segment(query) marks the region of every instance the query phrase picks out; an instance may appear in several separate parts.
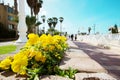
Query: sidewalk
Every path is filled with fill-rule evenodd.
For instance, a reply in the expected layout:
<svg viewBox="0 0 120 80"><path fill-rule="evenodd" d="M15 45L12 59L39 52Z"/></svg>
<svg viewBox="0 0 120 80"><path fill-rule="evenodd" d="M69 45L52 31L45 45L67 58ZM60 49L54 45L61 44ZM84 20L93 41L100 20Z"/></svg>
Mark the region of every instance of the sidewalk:
<svg viewBox="0 0 120 80"><path fill-rule="evenodd" d="M11 45L15 43L13 41L9 41L7 42L0 42L0 46L9 45Z"/></svg>
<svg viewBox="0 0 120 80"><path fill-rule="evenodd" d="M65 69L69 69L67 68L71 67L75 69L78 69L79 71L88 72L103 72L107 73L107 71L98 63L89 57L86 53L79 49L79 47L75 45L72 41L68 40L68 44L70 47L70 48L66 53L65 59L63 59L63 61L61 63L60 68Z"/></svg>
<svg viewBox="0 0 120 80"><path fill-rule="evenodd" d="M76 59L75 62L74 60L72 64L72 59L74 58L71 58L69 61L71 60L70 64L69 62L66 62L66 66L68 64L69 66L69 64L73 65L75 64L76 66L76 63L79 64L79 69L89 71L87 72L91 71L93 72L95 71L99 73L101 72L103 73L107 73L107 74L112 76L113 77L117 78L117 80L119 80L120 78L120 55L119 51L115 50L111 50L111 49L109 50L101 48L100 47L91 45L92 44L77 41L73 41L73 44L72 42L72 41L69 41L69 46L70 45L71 45L70 43L72 43L73 46L74 43L74 45L78 47L76 49L71 48L72 51L73 49L73 52L69 52L70 54L74 54L71 56L73 57L74 56L75 58L76 53L78 53L77 56L78 58L78 54L79 54L79 58L78 61L76 57ZM108 80L113 80L115 79L111 79L111 78ZM63 66L65 66L64 64ZM78 48L80 49L77 49ZM85 56L86 55L88 56Z"/></svg>
<svg viewBox="0 0 120 80"><path fill-rule="evenodd" d="M66 52L63 60L60 65L60 68L63 69L68 69L70 67L78 70L80 72L76 74L75 75L75 80L83 80L83 78L88 77L97 77L101 79L99 80L118 80L112 77L115 77L110 75L108 70L104 67L106 66L101 65L98 61L93 58L94 57L95 57L95 54L93 54L96 52L96 54L101 54L97 52L98 50L93 52L92 54L92 49L87 48L90 47L92 47L92 45L88 45L83 43L80 43L76 41L75 40L74 42L69 40L67 41L69 46L70 46L70 49ZM46 76L41 79L42 80L73 80L68 78L63 77L50 75L51 76ZM15 75L11 76L6 78L0 76L1 79L2 77L6 80L11 80L16 77L15 76ZM85 50L90 50L91 52L89 56L89 53L85 52ZM19 51L20 47L24 46L22 45L17 46L19 47L16 52ZM24 78L15 78L17 79L24 80ZM105 60L107 59L102 56L103 58L101 59ZM113 66L109 67L112 68L112 69L116 67L111 67ZM100 59L101 58L100 56L102 55L99 55ZM118 67L115 69L119 69ZM15 53L14 51L13 54ZM99 59L98 56L97 58ZM91 57L92 55L93 57Z"/></svg>

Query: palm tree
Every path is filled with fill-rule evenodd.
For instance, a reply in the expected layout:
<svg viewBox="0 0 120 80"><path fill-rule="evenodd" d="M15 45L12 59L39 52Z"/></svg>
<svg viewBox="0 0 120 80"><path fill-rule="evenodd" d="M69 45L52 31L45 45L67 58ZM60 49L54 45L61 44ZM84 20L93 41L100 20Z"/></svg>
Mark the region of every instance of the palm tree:
<svg viewBox="0 0 120 80"><path fill-rule="evenodd" d="M118 33L118 28L116 24L114 26L109 28L108 30L111 31L112 34Z"/></svg>
<svg viewBox="0 0 120 80"><path fill-rule="evenodd" d="M88 27L88 33L89 35L91 31L91 27Z"/></svg>
<svg viewBox="0 0 120 80"><path fill-rule="evenodd" d="M35 3L35 1L33 0L27 0L27 3L31 10L31 16L33 16L33 10Z"/></svg>
<svg viewBox="0 0 120 80"><path fill-rule="evenodd" d="M116 24L114 25L115 31L117 34L118 32L118 28Z"/></svg>
<svg viewBox="0 0 120 80"><path fill-rule="evenodd" d="M63 22L64 18L62 17L60 17L59 20L61 23Z"/></svg>
<svg viewBox="0 0 120 80"><path fill-rule="evenodd" d="M37 0L35 3L34 9L32 10L34 10L34 14L37 15L39 13L40 9L41 8L42 8L43 1L41 0Z"/></svg>
<svg viewBox="0 0 120 80"><path fill-rule="evenodd" d="M51 18L48 18L47 22L50 28L50 29L47 30L53 35L54 35L55 27L58 21L59 20L55 17ZM53 33L51 33L51 32L52 32Z"/></svg>
<svg viewBox="0 0 120 80"><path fill-rule="evenodd" d="M45 23L45 20L46 16L44 15L41 16L43 23Z"/></svg>
<svg viewBox="0 0 120 80"><path fill-rule="evenodd" d="M31 10L31 16L33 16L33 12L34 10L34 14L37 15L40 10L40 9L42 6L43 1L41 0L27 0L27 3Z"/></svg>
<svg viewBox="0 0 120 80"><path fill-rule="evenodd" d="M57 23L58 23L58 19L55 17L51 18L53 19L53 23L52 21L53 25L54 29Z"/></svg>
<svg viewBox="0 0 120 80"><path fill-rule="evenodd" d="M26 22L28 30L27 33L30 34L28 33L33 33L34 32L33 29L37 27L41 24L42 24L42 23L38 21L39 22L36 22L37 18L36 20L35 16L31 16L30 18L30 16L26 16Z"/></svg>
<svg viewBox="0 0 120 80"><path fill-rule="evenodd" d="M47 22L49 27L52 28L52 22L53 22L52 18L48 18Z"/></svg>

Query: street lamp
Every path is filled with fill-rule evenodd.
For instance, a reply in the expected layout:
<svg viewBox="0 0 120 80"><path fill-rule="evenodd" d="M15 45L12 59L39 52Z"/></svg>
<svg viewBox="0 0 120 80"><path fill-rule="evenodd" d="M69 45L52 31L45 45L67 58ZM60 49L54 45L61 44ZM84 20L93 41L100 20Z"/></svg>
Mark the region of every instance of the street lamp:
<svg viewBox="0 0 120 80"><path fill-rule="evenodd" d="M95 29L96 25L94 23L93 27L94 33L95 35Z"/></svg>
<svg viewBox="0 0 120 80"><path fill-rule="evenodd" d="M43 23L43 31L45 34L45 24L46 16L44 15L41 16Z"/></svg>
<svg viewBox="0 0 120 80"><path fill-rule="evenodd" d="M64 19L63 17L59 17L60 25L60 36L62 33L62 23Z"/></svg>

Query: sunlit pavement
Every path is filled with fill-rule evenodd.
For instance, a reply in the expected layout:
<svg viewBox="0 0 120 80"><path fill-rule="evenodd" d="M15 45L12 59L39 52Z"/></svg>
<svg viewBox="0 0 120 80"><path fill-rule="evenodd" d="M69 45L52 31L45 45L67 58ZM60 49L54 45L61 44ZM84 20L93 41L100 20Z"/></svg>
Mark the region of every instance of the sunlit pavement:
<svg viewBox="0 0 120 80"><path fill-rule="evenodd" d="M9 45L11 45L15 43L13 41L9 41L7 42L0 42L0 46Z"/></svg>
<svg viewBox="0 0 120 80"><path fill-rule="evenodd" d="M116 50L114 50L104 49L96 46L90 45L90 44L77 41L73 41L74 44L75 42L75 46L76 44L79 48L81 50L91 58L97 62L103 67L105 68L106 71L107 69L108 74L112 75L112 76L117 78L120 79L120 52ZM90 65L89 63L88 65Z"/></svg>
<svg viewBox="0 0 120 80"><path fill-rule="evenodd" d="M116 78L120 79L120 53L117 51L104 49L96 46L91 45L87 43L76 41L74 41L68 40L68 45L69 43L70 49L64 54L66 54L65 57L61 63L60 66L62 69L66 69L70 67L77 69L80 71L87 72L94 72L99 74L93 74L81 73L77 73L75 76L75 80L83 80L79 78L82 77L84 77L90 75L88 76L93 75L104 77L102 76L106 77L102 79L106 79L107 76L107 79L112 80L116 80L118 79L112 79L113 77ZM23 48L24 44L25 43L21 44L21 43L16 44L13 42L4 42L6 43L2 42L4 43L0 43L0 45L3 45L14 44L18 46L17 50L14 52L13 52L10 54L9 55L13 55L19 51L22 46ZM61 80L58 76L52 76L52 78L48 80L53 80L54 77L57 80ZM8 56L8 55L4 56L6 55L0 55L0 59L2 56L2 58ZM62 79L63 80L66 79L64 80L71 80L69 79L64 78L64 79ZM15 76L9 76L13 78ZM43 80L46 80L46 78L43 78ZM48 77L49 79L49 76Z"/></svg>

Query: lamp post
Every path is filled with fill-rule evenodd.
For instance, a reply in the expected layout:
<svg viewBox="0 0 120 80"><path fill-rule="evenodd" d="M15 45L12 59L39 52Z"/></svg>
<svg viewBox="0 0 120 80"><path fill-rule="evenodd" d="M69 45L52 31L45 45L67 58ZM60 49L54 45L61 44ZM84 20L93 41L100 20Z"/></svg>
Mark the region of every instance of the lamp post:
<svg viewBox="0 0 120 80"><path fill-rule="evenodd" d="M45 24L46 16L44 15L41 16L43 23L43 30L45 34Z"/></svg>
<svg viewBox="0 0 120 80"><path fill-rule="evenodd" d="M27 41L27 36L26 38L27 33L26 35L27 29L27 27L25 21L25 1L27 0L19 0L19 21L18 25L19 37L17 41L15 42L22 43L23 43Z"/></svg>
<svg viewBox="0 0 120 80"><path fill-rule="evenodd" d="M59 18L60 24L60 36L62 33L62 23L64 19L65 18L61 17Z"/></svg>
<svg viewBox="0 0 120 80"><path fill-rule="evenodd" d="M96 25L94 23L93 27L94 33L95 35L95 29Z"/></svg>

